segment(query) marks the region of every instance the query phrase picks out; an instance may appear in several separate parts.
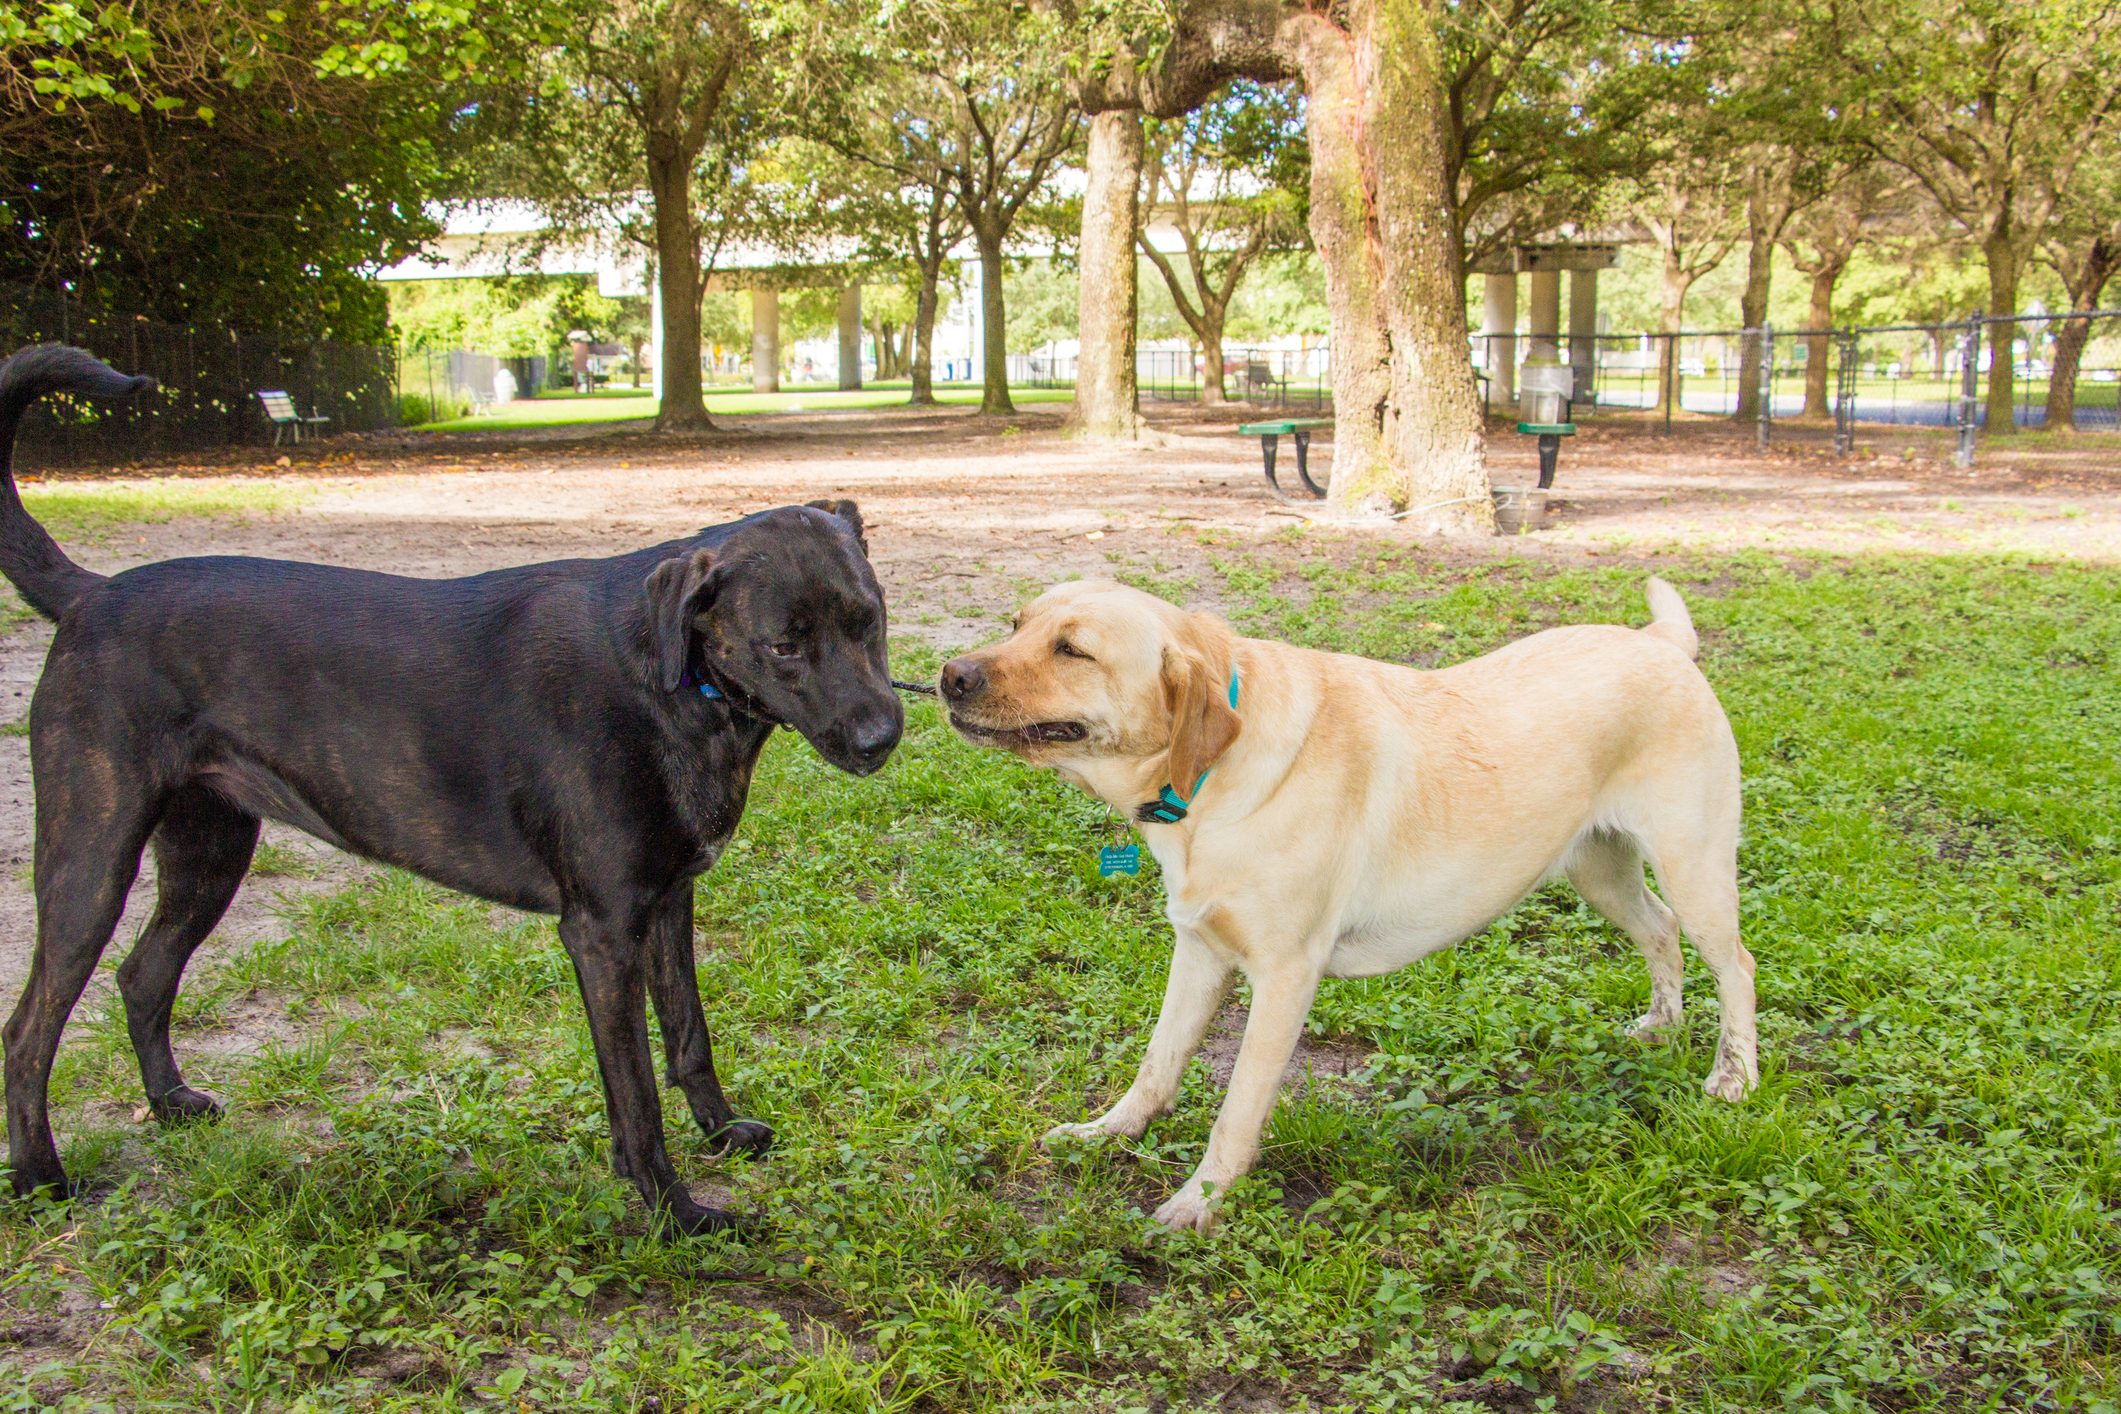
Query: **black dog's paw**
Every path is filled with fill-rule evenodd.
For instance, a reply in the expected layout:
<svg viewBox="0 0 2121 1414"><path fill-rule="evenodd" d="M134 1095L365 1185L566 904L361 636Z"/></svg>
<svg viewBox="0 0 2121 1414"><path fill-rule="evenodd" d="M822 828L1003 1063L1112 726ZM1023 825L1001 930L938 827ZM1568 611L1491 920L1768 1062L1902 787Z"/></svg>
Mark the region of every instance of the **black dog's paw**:
<svg viewBox="0 0 2121 1414"><path fill-rule="evenodd" d="M719 1208L700 1204L687 1197L674 1196L664 1207L662 1214L669 1228L687 1237L719 1235L727 1235L742 1241L757 1241L766 1235L765 1225L757 1219L741 1216Z"/></svg>
<svg viewBox="0 0 2121 1414"><path fill-rule="evenodd" d="M760 1121L749 1119L735 1119L708 1136L710 1151L716 1154L738 1154L756 1157L766 1154L774 1141L774 1132L771 1127Z"/></svg>
<svg viewBox="0 0 2121 1414"><path fill-rule="evenodd" d="M220 1119L224 1108L209 1095L186 1086L180 1086L166 1094L150 1101L150 1111L158 1122L165 1124L176 1124L204 1120L208 1121Z"/></svg>

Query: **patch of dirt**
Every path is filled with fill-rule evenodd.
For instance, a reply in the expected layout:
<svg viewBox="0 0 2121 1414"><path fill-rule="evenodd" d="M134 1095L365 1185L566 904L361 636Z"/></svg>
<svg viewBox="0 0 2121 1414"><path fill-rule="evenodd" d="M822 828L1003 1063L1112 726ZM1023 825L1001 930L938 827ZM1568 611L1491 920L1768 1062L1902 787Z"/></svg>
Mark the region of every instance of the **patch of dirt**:
<svg viewBox="0 0 2121 1414"><path fill-rule="evenodd" d="M1345 1082L1348 1077L1365 1069L1376 1048L1351 1037L1324 1037L1306 1031L1282 1076L1283 1092L1302 1095L1323 1081ZM1248 1008L1234 1000L1224 1005L1215 1018L1197 1054L1208 1064L1210 1080L1218 1090L1228 1088L1241 1047Z"/></svg>
<svg viewBox="0 0 2121 1414"><path fill-rule="evenodd" d="M1669 1232L1650 1254L1632 1266L1633 1279L1647 1292L1656 1290L1677 1274L1711 1303L1728 1300L1749 1291L1759 1281L1743 1256L1725 1241L1696 1234Z"/></svg>

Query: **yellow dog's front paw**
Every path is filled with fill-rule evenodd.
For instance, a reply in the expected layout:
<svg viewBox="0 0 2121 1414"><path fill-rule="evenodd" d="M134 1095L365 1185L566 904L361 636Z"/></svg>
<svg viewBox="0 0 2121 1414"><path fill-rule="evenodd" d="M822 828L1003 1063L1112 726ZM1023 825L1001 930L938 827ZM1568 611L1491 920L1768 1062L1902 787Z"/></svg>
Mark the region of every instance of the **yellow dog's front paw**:
<svg viewBox="0 0 2121 1414"><path fill-rule="evenodd" d="M1158 1209L1154 1216L1156 1221L1170 1231L1208 1231L1216 1224L1218 1216L1213 1205L1200 1186L1189 1183Z"/></svg>
<svg viewBox="0 0 2121 1414"><path fill-rule="evenodd" d="M1712 1097L1733 1103L1741 1101L1758 1085L1757 1063L1749 1057L1737 1060L1720 1055L1704 1086L1705 1093Z"/></svg>

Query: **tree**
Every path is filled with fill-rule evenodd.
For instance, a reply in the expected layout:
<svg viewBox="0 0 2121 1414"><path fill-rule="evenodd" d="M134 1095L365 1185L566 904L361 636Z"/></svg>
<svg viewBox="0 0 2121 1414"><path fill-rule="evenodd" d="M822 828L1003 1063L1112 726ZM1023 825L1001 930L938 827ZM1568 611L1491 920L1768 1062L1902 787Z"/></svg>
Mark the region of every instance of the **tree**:
<svg viewBox="0 0 2121 1414"><path fill-rule="evenodd" d="M1162 276L1179 313L1203 349L1202 403L1213 406L1224 402L1223 336L1227 313L1240 280L1262 252L1300 243L1304 213L1299 191L1305 179L1301 108L1287 92L1240 82L1183 118L1149 122L1143 168L1143 205L1147 216L1162 215L1179 234L1186 267L1184 274L1153 242L1145 225L1137 232L1142 251Z"/></svg>
<svg viewBox="0 0 2121 1414"><path fill-rule="evenodd" d="M1138 434L1137 345L1140 310L1133 237L1141 225L1139 185L1145 146L1142 114L1129 109L1110 109L1090 116L1085 189L1078 254L1080 269L1077 314L1078 348L1076 394L1070 422L1078 433L1093 440L1128 441Z"/></svg>
<svg viewBox="0 0 2121 1414"><path fill-rule="evenodd" d="M971 0L938 0L937 4L894 12L880 31L863 30L861 16L829 11L845 21L818 35L819 56L836 78L837 94L820 92L810 135L893 176L909 194L925 193L929 202L919 230L924 257L924 289L934 287L928 268L940 273L947 224L960 221L974 243L981 271L982 413L1013 412L1008 389L1004 249L1019 220L1035 207L1056 167L1080 142L1081 121L1063 82L1057 54L1040 41L1039 27L1012 12ZM916 379L926 357L916 350Z"/></svg>
<svg viewBox="0 0 2121 1414"><path fill-rule="evenodd" d="M1989 313L2015 314L2021 280L2060 206L2072 201L2078 181L2096 177L2095 161L2121 116L2121 6L2110 0L1896 0L1890 4L1839 7L1835 36L1855 98L1870 108L1869 140L1880 156L1906 169L1981 249L1987 272ZM2012 323L1991 324L1986 427L1991 436L2014 432Z"/></svg>
<svg viewBox="0 0 2121 1414"><path fill-rule="evenodd" d="M1542 235L1593 208L1606 185L1638 170L1643 157L1634 121L1656 94L1628 53L1652 6L1635 0L1498 0L1494 3L1447 5L1439 15L1446 101L1445 162L1463 271L1512 246Z"/></svg>
<svg viewBox="0 0 2121 1414"><path fill-rule="evenodd" d="M2084 176L2058 205L2057 216L2042 239L2042 251L2064 285L2071 311L2097 310L2107 284L2121 266L2121 141L2109 134ZM2049 429L2074 430L2077 380L2092 321L2068 318L2055 332L2043 425Z"/></svg>
<svg viewBox="0 0 2121 1414"><path fill-rule="evenodd" d="M1450 173L1441 27L1448 10L1443 0L1355 0L1323 7L1291 0L1194 0L1169 6L1115 5L1120 18L1089 26L1098 37L1077 88L1086 111L1132 110L1173 117L1197 105L1230 79L1299 80L1305 93L1310 164L1308 227L1325 269L1332 323L1335 424L1332 503L1348 512L1407 508L1433 529L1493 530L1482 416L1465 347L1464 302ZM1086 315L1103 304L1086 287L1082 303Z"/></svg>
<svg viewBox="0 0 2121 1414"><path fill-rule="evenodd" d="M1832 414L1827 387L1835 288L1861 244L1876 238L1879 225L1905 213L1907 194L1905 182L1891 169L1874 162L1846 171L1818 200L1799 212L1782 234L1782 246L1796 269L1809 277L1805 390L1802 417L1825 418Z"/></svg>
<svg viewBox="0 0 2121 1414"><path fill-rule="evenodd" d="M1685 298L1694 284L1728 258L1738 240L1732 189L1737 177L1726 160L1716 155L1674 146L1654 175L1631 184L1633 210L1659 250L1661 261L1660 331L1666 336L1661 358L1656 407L1679 408L1680 378L1677 336L1684 329Z"/></svg>
<svg viewBox="0 0 2121 1414"><path fill-rule="evenodd" d="M354 71L344 61L350 41L375 42L369 8L310 0L235 0L211 6L168 0L83 8L55 0L22 0L0 7L0 278L68 289L121 312L181 322L225 323L292 336L382 340L386 302L367 277L436 233L427 205L461 184L456 108L473 83L485 33L467 25L444 43L419 32L389 41L395 61L382 72ZM513 23L506 3L495 7L497 23Z"/></svg>
<svg viewBox="0 0 2121 1414"><path fill-rule="evenodd" d="M810 107L798 153L823 192L820 203L832 232L854 246L857 260L872 267L907 271L914 296L905 331L904 372L910 377L912 405L934 405L932 348L943 274L952 252L968 233L945 172L925 165L926 148L897 119L901 105L882 101L902 76L895 73L859 75L842 68L837 101ZM883 369L881 330L879 378L898 376Z"/></svg>
<svg viewBox="0 0 2121 1414"><path fill-rule="evenodd" d="M662 323L660 431L694 431L712 428L703 400L701 302L714 250L739 226L757 187L746 174L777 94L755 58L759 17L744 0L612 0L580 8L564 42L546 46L534 58L535 86L487 105L486 131L499 150L489 168L489 184L535 200L553 222L555 238L593 239L612 231L651 250Z"/></svg>

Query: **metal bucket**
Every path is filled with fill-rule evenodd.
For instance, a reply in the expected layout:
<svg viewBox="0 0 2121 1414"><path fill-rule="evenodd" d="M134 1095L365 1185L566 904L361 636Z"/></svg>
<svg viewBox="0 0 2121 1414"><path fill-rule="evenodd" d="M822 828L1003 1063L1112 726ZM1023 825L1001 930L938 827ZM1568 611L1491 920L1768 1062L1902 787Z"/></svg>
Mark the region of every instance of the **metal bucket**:
<svg viewBox="0 0 2121 1414"><path fill-rule="evenodd" d="M1498 531L1502 535L1518 535L1540 528L1544 521L1548 496L1547 490L1534 487L1500 487L1492 490Z"/></svg>

